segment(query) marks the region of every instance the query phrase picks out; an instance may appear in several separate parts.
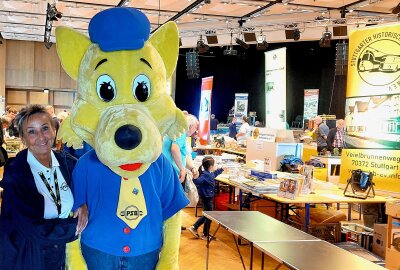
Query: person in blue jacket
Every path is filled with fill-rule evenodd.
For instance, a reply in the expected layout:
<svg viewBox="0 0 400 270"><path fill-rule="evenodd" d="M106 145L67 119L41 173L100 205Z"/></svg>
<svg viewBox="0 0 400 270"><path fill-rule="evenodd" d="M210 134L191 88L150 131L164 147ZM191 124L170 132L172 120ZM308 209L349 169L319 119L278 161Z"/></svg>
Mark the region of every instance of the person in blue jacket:
<svg viewBox="0 0 400 270"><path fill-rule="evenodd" d="M209 211L213 210L212 200L215 194L215 178L225 170L221 168L215 170L215 160L211 157L207 156L202 160L202 164L199 168L199 174L200 176L196 179L194 181L198 189L199 197L201 198L203 206L203 211ZM200 238L199 234L197 230L204 223L202 238L204 241L212 237L209 234L211 220L207 219L203 214L188 230L197 238Z"/></svg>

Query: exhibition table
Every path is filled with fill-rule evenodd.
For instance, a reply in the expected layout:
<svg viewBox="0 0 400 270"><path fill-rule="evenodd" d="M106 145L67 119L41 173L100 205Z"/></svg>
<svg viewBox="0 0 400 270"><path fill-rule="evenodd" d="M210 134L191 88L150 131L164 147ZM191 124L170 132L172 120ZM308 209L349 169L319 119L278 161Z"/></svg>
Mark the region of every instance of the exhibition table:
<svg viewBox="0 0 400 270"><path fill-rule="evenodd" d="M202 146L204 145L194 146L193 149L194 151L201 150L205 152L205 154L211 154L211 152L216 152L220 153L223 152L236 154L241 156L245 156L246 154L246 149L235 149L219 147L214 146L210 145Z"/></svg>
<svg viewBox="0 0 400 270"><path fill-rule="evenodd" d="M214 233L214 237L220 227L221 227L229 231L234 236L246 240L250 243L251 252L250 257L250 269L252 269L253 255L253 242L290 242L294 240L299 241L322 241L317 238L294 228L271 217L257 211L206 211L202 214L212 221L219 225ZM208 270L209 245L210 239L207 243L206 268ZM234 239L240 258L245 269L244 263L235 239Z"/></svg>
<svg viewBox="0 0 400 270"><path fill-rule="evenodd" d="M378 270L383 268L375 264L353 254L287 225L266 215L256 211L205 211L203 215L218 225L213 236L215 236L218 231L221 227L227 230L233 235L238 252L244 269L246 268L237 243L235 237L246 240L250 243L251 254L250 255L250 269L252 269L253 259L253 248L255 247L280 263L285 265L292 269L307 270L318 270L322 269L327 270L345 269L360 270ZM211 239L208 239L207 243L206 266L208 270L209 251ZM264 257L263 255L261 268L264 268Z"/></svg>
<svg viewBox="0 0 400 270"><path fill-rule="evenodd" d="M292 241L290 242L254 242L253 246L261 251L275 260L291 269L302 270L336 270L340 269L363 270L383 270L384 268L367 260L329 243L324 241Z"/></svg>
<svg viewBox="0 0 400 270"><path fill-rule="evenodd" d="M398 200L390 197L376 196L372 198L363 199L351 197L344 196L342 190L316 190L314 194L301 194L294 199L291 199L280 197L276 194L262 194L263 197L267 199L278 203L287 205L292 204L305 204L304 231L308 232L309 223L310 217L310 205L315 204L340 203L345 203L349 204L356 203L385 203L391 201L395 201ZM348 218L351 218L351 207L348 207Z"/></svg>
<svg viewBox="0 0 400 270"><path fill-rule="evenodd" d="M292 199L281 197L276 194L259 194L255 193L257 197L263 198L276 203L276 205L281 205L281 213L283 213L283 209L289 209L289 205L296 204L296 205L303 204L305 209L304 224L304 231L308 232L310 217L310 206L313 204L317 204L338 203L336 204L345 203L349 204L356 203L383 203L397 201L398 199L393 198L389 197L379 196L371 197L364 199L349 197L343 195L343 190L339 189L335 185L335 188L329 189L316 189L313 194L300 194L294 199ZM245 188L239 184L235 183L224 177L223 178L221 175L216 178L217 181L239 188L239 207L241 211L242 197L242 191L249 192L253 192L250 190ZM351 207L348 207L348 218L351 218ZM281 214L281 221L283 217Z"/></svg>

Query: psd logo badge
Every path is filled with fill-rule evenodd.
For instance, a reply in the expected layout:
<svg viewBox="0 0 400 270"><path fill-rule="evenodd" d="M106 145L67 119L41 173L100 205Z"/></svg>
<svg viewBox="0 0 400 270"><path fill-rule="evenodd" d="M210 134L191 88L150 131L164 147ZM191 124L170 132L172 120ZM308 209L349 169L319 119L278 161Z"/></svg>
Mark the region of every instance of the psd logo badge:
<svg viewBox="0 0 400 270"><path fill-rule="evenodd" d="M138 209L139 208L133 205L129 205L125 210L121 211L120 215L124 217L128 220L135 220L139 217L143 215L143 213L142 211Z"/></svg>

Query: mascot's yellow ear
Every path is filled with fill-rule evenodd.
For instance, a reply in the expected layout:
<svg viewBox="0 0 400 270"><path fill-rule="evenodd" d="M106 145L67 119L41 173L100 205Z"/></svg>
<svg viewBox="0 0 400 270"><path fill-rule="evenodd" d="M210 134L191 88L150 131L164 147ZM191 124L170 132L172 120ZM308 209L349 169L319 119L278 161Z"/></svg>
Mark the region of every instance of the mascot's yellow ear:
<svg viewBox="0 0 400 270"><path fill-rule="evenodd" d="M159 28L156 32L152 34L149 40L159 53L163 59L166 69L166 74L167 78L170 78L175 69L178 57L179 49L179 44L178 29L176 23L172 22L168 22Z"/></svg>
<svg viewBox="0 0 400 270"><path fill-rule="evenodd" d="M84 35L70 28L61 26L56 28L56 43L57 51L63 67L66 72L72 79L77 80L78 76L79 69L81 61L87 49L91 43L90 39Z"/></svg>

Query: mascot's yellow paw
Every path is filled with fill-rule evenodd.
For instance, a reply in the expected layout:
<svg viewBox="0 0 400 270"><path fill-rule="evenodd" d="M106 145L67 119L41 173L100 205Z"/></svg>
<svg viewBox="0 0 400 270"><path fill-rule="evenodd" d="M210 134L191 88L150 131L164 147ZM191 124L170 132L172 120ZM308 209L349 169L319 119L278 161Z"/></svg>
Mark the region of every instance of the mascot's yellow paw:
<svg viewBox="0 0 400 270"><path fill-rule="evenodd" d="M184 115L180 110L176 109L176 116L175 121L169 128L166 133L168 137L170 137L173 141L188 129L186 119Z"/></svg>
<svg viewBox="0 0 400 270"><path fill-rule="evenodd" d="M72 147L76 149L81 148L83 141L73 130L71 127L70 117L68 116L62 123L58 131L57 136L57 140L62 140L62 142L67 144L68 147L72 146Z"/></svg>

